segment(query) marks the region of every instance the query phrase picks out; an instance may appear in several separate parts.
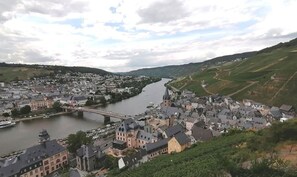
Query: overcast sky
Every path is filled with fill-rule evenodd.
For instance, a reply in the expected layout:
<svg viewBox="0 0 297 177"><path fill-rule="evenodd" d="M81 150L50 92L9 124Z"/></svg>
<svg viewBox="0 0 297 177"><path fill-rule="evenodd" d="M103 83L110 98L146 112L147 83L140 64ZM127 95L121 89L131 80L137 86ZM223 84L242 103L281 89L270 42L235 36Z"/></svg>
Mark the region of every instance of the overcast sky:
<svg viewBox="0 0 297 177"><path fill-rule="evenodd" d="M297 37L297 24L295 20L297 16L297 0L291 0L106 0L102 1L98 0L0 0L0 62L7 62L35 64L47 64L96 67L110 71L127 71L145 67L151 67L202 61L218 56L240 52L256 50L285 41L292 39Z"/></svg>

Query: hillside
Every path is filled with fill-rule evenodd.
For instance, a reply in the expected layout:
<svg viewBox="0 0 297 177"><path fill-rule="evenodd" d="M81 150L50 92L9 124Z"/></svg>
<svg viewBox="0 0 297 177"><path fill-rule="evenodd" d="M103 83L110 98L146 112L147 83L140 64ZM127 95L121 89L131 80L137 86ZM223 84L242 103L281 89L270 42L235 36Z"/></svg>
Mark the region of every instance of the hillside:
<svg viewBox="0 0 297 177"><path fill-rule="evenodd" d="M269 105L274 105L279 106L282 104L290 104L297 107L297 38L287 43L282 43L272 47L261 50L255 55L246 60L226 63L220 66L207 68L203 71L197 72L192 75L171 83L172 86L178 89L187 89L193 91L198 95L208 95L217 93L230 96L236 100L251 99Z"/></svg>
<svg viewBox="0 0 297 177"><path fill-rule="evenodd" d="M18 64L14 64L0 63L0 82L7 82L15 80L22 80L29 79L34 77L38 77L47 76L51 74L60 73L69 73L73 72L88 73L92 73L101 75L112 74L108 72L100 69L95 68L81 67L56 66L48 65L32 65Z"/></svg>
<svg viewBox="0 0 297 177"><path fill-rule="evenodd" d="M221 176L244 177L250 177L254 176L261 177L277 177L281 176L286 177L290 177L297 176L296 165L296 158L287 158L289 157L296 156L297 151L296 144L297 123L295 119L294 121L273 124L272 127L256 132L249 131L241 132L238 130L234 130L225 135L204 143L199 143L184 152L168 155L162 155L151 161L143 164L137 168L120 172L116 171L111 172L108 176L131 177L139 177L143 176L150 177L194 177L212 177ZM291 147L289 151L287 147Z"/></svg>
<svg viewBox="0 0 297 177"><path fill-rule="evenodd" d="M218 57L208 60L204 62L196 63L192 63L181 65L173 65L161 67L151 68L147 68L131 71L126 73L122 73L122 74L129 75L133 75L138 76L142 75L154 77L170 78L174 78L191 74L192 73L199 71L201 68L206 67L210 65L214 65L223 62L227 62L232 61L239 58L246 58L254 55L257 52L247 52L245 53L236 54L232 55L229 55Z"/></svg>

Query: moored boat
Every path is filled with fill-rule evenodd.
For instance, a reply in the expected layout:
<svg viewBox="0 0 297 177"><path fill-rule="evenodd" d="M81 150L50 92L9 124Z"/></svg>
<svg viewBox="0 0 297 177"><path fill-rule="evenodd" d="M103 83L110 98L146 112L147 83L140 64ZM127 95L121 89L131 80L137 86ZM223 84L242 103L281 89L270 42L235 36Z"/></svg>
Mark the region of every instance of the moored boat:
<svg viewBox="0 0 297 177"><path fill-rule="evenodd" d="M15 125L16 123L10 118L6 118L8 119L1 119L0 122L0 129L3 128L11 127Z"/></svg>

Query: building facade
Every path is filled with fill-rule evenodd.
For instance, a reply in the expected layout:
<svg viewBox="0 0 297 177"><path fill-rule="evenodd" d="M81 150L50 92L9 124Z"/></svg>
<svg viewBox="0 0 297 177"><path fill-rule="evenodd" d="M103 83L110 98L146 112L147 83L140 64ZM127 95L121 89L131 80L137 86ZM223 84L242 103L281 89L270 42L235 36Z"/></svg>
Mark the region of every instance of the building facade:
<svg viewBox="0 0 297 177"><path fill-rule="evenodd" d="M58 170L64 166L68 165L68 153L66 149L62 146L58 144L56 140L50 140L49 136L44 129L39 136L40 140L38 145L33 146L23 151L20 155L0 161L0 177L41 177L46 176Z"/></svg>

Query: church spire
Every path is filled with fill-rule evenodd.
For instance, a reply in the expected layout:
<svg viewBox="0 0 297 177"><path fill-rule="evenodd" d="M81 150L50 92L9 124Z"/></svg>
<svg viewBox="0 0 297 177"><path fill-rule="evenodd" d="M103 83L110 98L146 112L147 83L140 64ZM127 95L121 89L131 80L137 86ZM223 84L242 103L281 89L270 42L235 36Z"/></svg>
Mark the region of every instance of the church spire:
<svg viewBox="0 0 297 177"><path fill-rule="evenodd" d="M165 92L163 96L163 100L170 100L170 97L168 88L166 86L166 88Z"/></svg>

